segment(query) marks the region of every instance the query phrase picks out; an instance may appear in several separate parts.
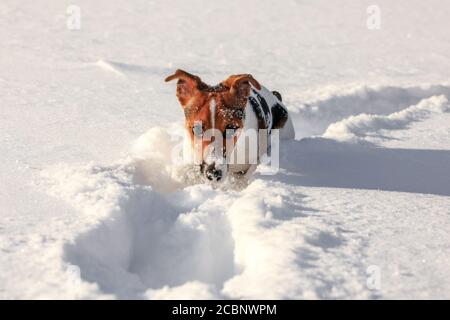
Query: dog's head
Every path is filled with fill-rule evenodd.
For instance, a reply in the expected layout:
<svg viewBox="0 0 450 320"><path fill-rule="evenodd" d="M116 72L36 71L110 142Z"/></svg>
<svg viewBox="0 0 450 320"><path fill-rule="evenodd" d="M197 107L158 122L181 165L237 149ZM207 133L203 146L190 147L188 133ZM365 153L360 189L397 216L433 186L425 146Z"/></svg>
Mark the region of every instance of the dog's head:
<svg viewBox="0 0 450 320"><path fill-rule="evenodd" d="M249 74L233 75L216 86L210 86L206 84L198 77L182 70L177 70L174 74L167 77L164 81L178 80L176 95L185 113L185 126L191 141L194 157L202 172L208 180L219 181L227 175L227 159L235 145L245 121L245 109L252 85L260 91L260 84Z"/></svg>

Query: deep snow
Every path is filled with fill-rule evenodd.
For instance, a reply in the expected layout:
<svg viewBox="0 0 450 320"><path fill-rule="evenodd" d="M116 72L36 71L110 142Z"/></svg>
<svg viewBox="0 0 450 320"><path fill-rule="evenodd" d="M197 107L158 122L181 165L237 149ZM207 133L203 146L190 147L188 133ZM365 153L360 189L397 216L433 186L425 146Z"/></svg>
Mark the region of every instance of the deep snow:
<svg viewBox="0 0 450 320"><path fill-rule="evenodd" d="M66 27L66 8L71 2L40 1L35 3L5 0L0 5L0 160L0 298L251 298L449 298L450 202L450 87L446 70L450 70L447 5L441 1L377 1L382 13L381 31L366 29L367 7L372 2L286 1L282 6L269 1L229 1L227 7L212 1L175 1L153 2L135 0L124 3L105 1L76 1L82 11L82 29L70 31ZM263 85L281 92L294 121L297 141L282 141L279 173L269 176L258 173L245 189L217 189L198 183L190 168L167 162L173 147L181 144L183 116L171 85L164 84L164 77L178 67L194 72L212 84L233 73L251 72ZM380 274L380 286L374 289L370 284L373 269Z"/></svg>

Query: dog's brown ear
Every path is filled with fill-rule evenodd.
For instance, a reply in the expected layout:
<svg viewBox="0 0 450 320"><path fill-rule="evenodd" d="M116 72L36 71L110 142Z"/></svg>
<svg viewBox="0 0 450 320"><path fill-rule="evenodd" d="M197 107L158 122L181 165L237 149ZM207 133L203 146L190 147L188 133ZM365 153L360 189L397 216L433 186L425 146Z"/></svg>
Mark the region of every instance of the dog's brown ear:
<svg viewBox="0 0 450 320"><path fill-rule="evenodd" d="M178 78L177 87L177 92L176 94L183 108L186 107L190 100L203 89L208 86L203 83L199 77L182 70L178 69L175 73L169 76L164 80L167 82Z"/></svg>
<svg viewBox="0 0 450 320"><path fill-rule="evenodd" d="M250 74L242 74L240 75L233 75L223 82L224 85L230 88L230 92L231 94L241 98L247 98L250 93L250 84L252 84L257 90L261 90L261 87L258 81Z"/></svg>

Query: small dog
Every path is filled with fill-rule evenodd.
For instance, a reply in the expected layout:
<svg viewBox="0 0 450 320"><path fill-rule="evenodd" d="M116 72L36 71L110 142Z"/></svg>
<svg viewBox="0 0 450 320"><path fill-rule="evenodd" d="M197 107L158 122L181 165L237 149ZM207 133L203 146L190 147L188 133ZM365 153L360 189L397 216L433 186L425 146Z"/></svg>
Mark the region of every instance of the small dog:
<svg viewBox="0 0 450 320"><path fill-rule="evenodd" d="M262 87L252 75L248 74L233 75L216 86L210 86L204 83L199 77L182 70L178 70L164 80L167 82L178 78L176 95L184 111L186 133L184 141L184 155L198 164L202 175L208 180L214 182L223 181L228 174L238 177L247 177L254 171L262 156L267 155L270 148L270 139L266 138L271 134L273 129L280 129L280 137L285 139L294 138L295 134L291 119L279 93ZM250 130L264 132L266 136L258 134L258 149L256 153L256 159L252 159L244 132L248 132ZM236 160L236 150L243 146L245 154L245 161L230 161L230 159ZM261 147L261 140L266 140L265 148Z"/></svg>

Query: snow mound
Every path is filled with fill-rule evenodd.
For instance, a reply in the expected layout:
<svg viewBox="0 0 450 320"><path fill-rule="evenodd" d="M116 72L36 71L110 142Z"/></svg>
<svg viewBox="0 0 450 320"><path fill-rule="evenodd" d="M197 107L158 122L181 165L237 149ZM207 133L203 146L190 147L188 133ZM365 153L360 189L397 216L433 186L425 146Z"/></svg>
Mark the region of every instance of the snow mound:
<svg viewBox="0 0 450 320"><path fill-rule="evenodd" d="M445 95L448 99L450 96L450 87L444 84L436 85L404 87L390 86L375 86L369 87L362 85L356 85L347 87L330 87L322 88L301 93L293 93L287 101L287 105L291 106L289 110L293 118L297 138L301 138L311 136L319 136L326 132L329 126L346 118L362 114L379 115L387 115L395 113L417 104L422 100L436 96Z"/></svg>
<svg viewBox="0 0 450 320"><path fill-rule="evenodd" d="M418 104L388 115L376 115L364 113L356 116L351 116L341 121L329 125L325 132L322 136L326 138L330 138L342 141L359 141L367 139L383 138L381 133L386 130L397 130L404 129L413 122L419 121L429 117L431 113L440 113L449 111L448 100L444 95L430 97L432 98L421 100Z"/></svg>
<svg viewBox="0 0 450 320"><path fill-rule="evenodd" d="M221 212L205 217L201 209L195 214L185 215L195 204L206 200L212 190L202 191L206 186L199 185L194 188L169 194L159 193L150 187L133 183L135 167L128 163L104 167L92 165L81 168L64 167L54 168L47 178L54 181L52 193L67 200L83 212L83 216L88 217L92 225L72 243L68 243L64 248L66 261L81 268L81 277L90 282L97 283L101 291L111 293L121 298L140 297L148 288L157 288L169 285L173 286L182 285L187 281L198 280L215 283L227 277L233 269L226 260L227 255L232 255L232 241L227 241L226 222L221 216ZM225 199L219 198L212 202L212 206L222 205ZM213 259L206 259L206 255L211 254Z"/></svg>
<svg viewBox="0 0 450 320"><path fill-rule="evenodd" d="M362 279L358 287L341 288L342 291L331 290L331 284L344 281L341 275L330 272L319 280L321 286L301 285L318 270L310 265L315 263L323 249L330 258L321 262L328 269L332 269L332 258L347 241L336 227L326 224L313 216L315 211L302 206L303 195L287 185L256 179L242 194L230 191L217 191L206 185L197 185L166 194L157 193L150 187L131 185L121 169L105 169L86 172L91 186L96 185L98 189L88 188L72 189L73 195L68 196L83 207L84 214L98 217L97 223L70 243L66 244L64 250L67 263L80 266L82 280L97 284L100 291L121 298L150 298L155 299L184 298L302 298L339 297L349 290L366 298ZM355 269L356 277L363 277L361 270ZM304 221L309 221L308 226L304 226Z"/></svg>
<svg viewBox="0 0 450 320"><path fill-rule="evenodd" d="M130 161L136 169L133 178L136 183L142 185L151 185L156 190L162 192L167 192L176 190L191 184L200 183L201 179L200 175L194 166L184 164L182 158L183 136L182 132L183 128L175 125L169 128L155 127L151 129L146 133L139 137L133 145L130 154Z"/></svg>

